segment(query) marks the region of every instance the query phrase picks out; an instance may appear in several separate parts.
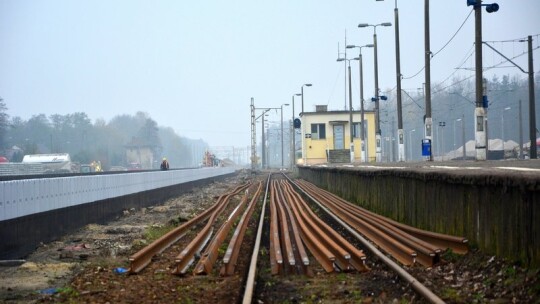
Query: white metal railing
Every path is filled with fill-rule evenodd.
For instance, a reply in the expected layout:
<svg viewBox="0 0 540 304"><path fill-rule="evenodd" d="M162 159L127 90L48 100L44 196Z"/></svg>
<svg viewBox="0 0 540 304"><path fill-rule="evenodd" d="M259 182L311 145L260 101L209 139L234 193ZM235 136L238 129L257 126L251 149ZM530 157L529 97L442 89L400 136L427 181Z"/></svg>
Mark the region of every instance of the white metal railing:
<svg viewBox="0 0 540 304"><path fill-rule="evenodd" d="M161 171L105 175L97 175L20 180L0 182L0 221L11 219L41 212L102 200L184 183L227 174L235 172L233 168L203 168L196 169Z"/></svg>

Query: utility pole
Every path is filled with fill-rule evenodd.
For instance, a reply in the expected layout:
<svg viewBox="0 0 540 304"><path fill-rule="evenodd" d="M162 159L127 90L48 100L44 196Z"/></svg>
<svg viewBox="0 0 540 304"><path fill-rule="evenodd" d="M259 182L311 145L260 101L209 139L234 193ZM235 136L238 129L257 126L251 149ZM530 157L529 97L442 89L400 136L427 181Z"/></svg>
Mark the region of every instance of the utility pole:
<svg viewBox="0 0 540 304"><path fill-rule="evenodd" d="M398 140L398 161L401 162L405 161L405 153L403 124L402 113L402 106L401 83L400 58L400 52L399 29L399 14L396 0L395 5L394 13L395 17L395 37L396 65L396 74L397 90L396 94L397 102L398 130L397 134Z"/></svg>
<svg viewBox="0 0 540 304"><path fill-rule="evenodd" d="M430 44L430 38L429 15L429 0L425 0L425 10L424 15L425 31L424 35L425 41L425 99L426 111L425 116L424 127L425 139L429 141L432 146L432 124L431 101L431 91L430 68L430 61L431 57ZM426 159L429 161L433 161L432 149L430 149L430 152Z"/></svg>
<svg viewBox="0 0 540 304"><path fill-rule="evenodd" d="M536 122L535 103L534 80L533 59L532 40L532 36L529 35L527 41L528 39L528 60L529 100L529 111L530 133L530 159L537 159L536 133Z"/></svg>
<svg viewBox="0 0 540 304"><path fill-rule="evenodd" d="M467 160L466 159L466 147L465 130L465 117L463 113L462 115L462 135L463 153L463 161Z"/></svg>
<svg viewBox="0 0 540 304"><path fill-rule="evenodd" d="M255 117L255 113L254 98L251 98L251 150L251 169L253 172L256 168L257 157L256 154L256 134Z"/></svg>
<svg viewBox="0 0 540 304"><path fill-rule="evenodd" d="M475 127L475 138L476 160L486 160L488 155L488 146L487 119L488 121L487 111L488 105L486 84L484 83L483 74L482 49L482 16L481 12L482 6L486 6L486 11L490 13L498 11L499 7L497 3L489 4L482 4L482 0L467 0L467 6L473 5L475 12L475 77L476 96L475 100L476 104L475 111L475 119L474 123Z"/></svg>
<svg viewBox="0 0 540 304"><path fill-rule="evenodd" d="M355 158L354 146L354 142L353 129L354 131L353 122L353 117L352 96L352 89L351 74L350 59L348 62L348 70L349 90L349 114L350 134L350 162L354 164Z"/></svg>
<svg viewBox="0 0 540 304"><path fill-rule="evenodd" d="M529 118L530 152L530 159L537 159L536 134L536 125L535 102L535 92L533 63L532 42L532 36L528 36L528 40L520 40L520 42L528 41L528 71L526 71L510 59L484 41L484 44L500 55L519 69L524 73L528 74L529 96ZM491 8L488 12L497 10L498 6L494 7L496 8ZM491 4L492 6L497 4Z"/></svg>
<svg viewBox="0 0 540 304"><path fill-rule="evenodd" d="M261 119L262 123L262 132L261 130L262 138L261 146L262 152L262 161L261 166L264 170L267 159L266 158L266 147L265 132L264 128L265 130L264 112Z"/></svg>
<svg viewBox="0 0 540 304"><path fill-rule="evenodd" d="M522 114L522 101L520 98L519 103L519 111L518 115L519 129L519 159L523 159L523 133Z"/></svg>

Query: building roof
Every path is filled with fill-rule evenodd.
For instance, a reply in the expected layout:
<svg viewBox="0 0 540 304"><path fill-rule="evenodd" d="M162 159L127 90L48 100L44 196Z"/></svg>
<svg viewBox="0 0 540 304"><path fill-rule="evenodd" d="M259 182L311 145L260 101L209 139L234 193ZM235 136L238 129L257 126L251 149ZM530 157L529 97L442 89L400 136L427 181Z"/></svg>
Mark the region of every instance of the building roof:
<svg viewBox="0 0 540 304"><path fill-rule="evenodd" d="M301 116L305 115L307 116L322 115L326 115L347 114L351 113L347 110L334 110L333 111L329 111L309 112L302 112L298 115ZM369 114L367 113L373 114L376 112L373 110L364 110L364 114ZM361 114L361 111L359 111L353 110L352 113L355 114Z"/></svg>

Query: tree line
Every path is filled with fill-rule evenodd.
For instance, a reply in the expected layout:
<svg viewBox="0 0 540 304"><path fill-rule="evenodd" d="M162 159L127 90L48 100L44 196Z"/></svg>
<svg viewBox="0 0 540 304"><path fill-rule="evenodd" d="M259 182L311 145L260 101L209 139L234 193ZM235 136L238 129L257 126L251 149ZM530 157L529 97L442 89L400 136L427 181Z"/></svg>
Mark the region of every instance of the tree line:
<svg viewBox="0 0 540 304"><path fill-rule="evenodd" d="M100 161L104 169L108 169L113 166L127 166L126 151L126 146L135 143L139 145L151 148L159 165L161 157L167 157L172 168L192 167L196 166L201 162L204 152L208 148L208 144L202 140L195 140L180 136L171 127L161 127L146 113L138 112L134 115L125 114L116 116L108 122L102 119L98 119L93 123L86 113L80 112L65 115L55 114L48 116L44 114L36 114L26 120L20 117L10 117L7 113L8 108L6 102L0 98L0 156L6 156L10 162L20 162L25 154L64 153L69 153L73 161L82 164L87 164L93 161Z"/></svg>

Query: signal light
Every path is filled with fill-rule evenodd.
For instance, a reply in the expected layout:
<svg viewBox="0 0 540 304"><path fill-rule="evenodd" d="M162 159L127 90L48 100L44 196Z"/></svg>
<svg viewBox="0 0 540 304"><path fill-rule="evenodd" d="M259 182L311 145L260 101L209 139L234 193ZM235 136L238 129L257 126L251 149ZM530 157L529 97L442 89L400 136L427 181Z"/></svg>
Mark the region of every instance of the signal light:
<svg viewBox="0 0 540 304"><path fill-rule="evenodd" d="M301 120L299 118L295 118L293 122L294 122L294 127L295 129L299 129L301 126Z"/></svg>
<svg viewBox="0 0 540 304"><path fill-rule="evenodd" d="M490 4L486 6L486 10L488 13L497 12L499 9L499 5L496 3L492 3L494 4Z"/></svg>

